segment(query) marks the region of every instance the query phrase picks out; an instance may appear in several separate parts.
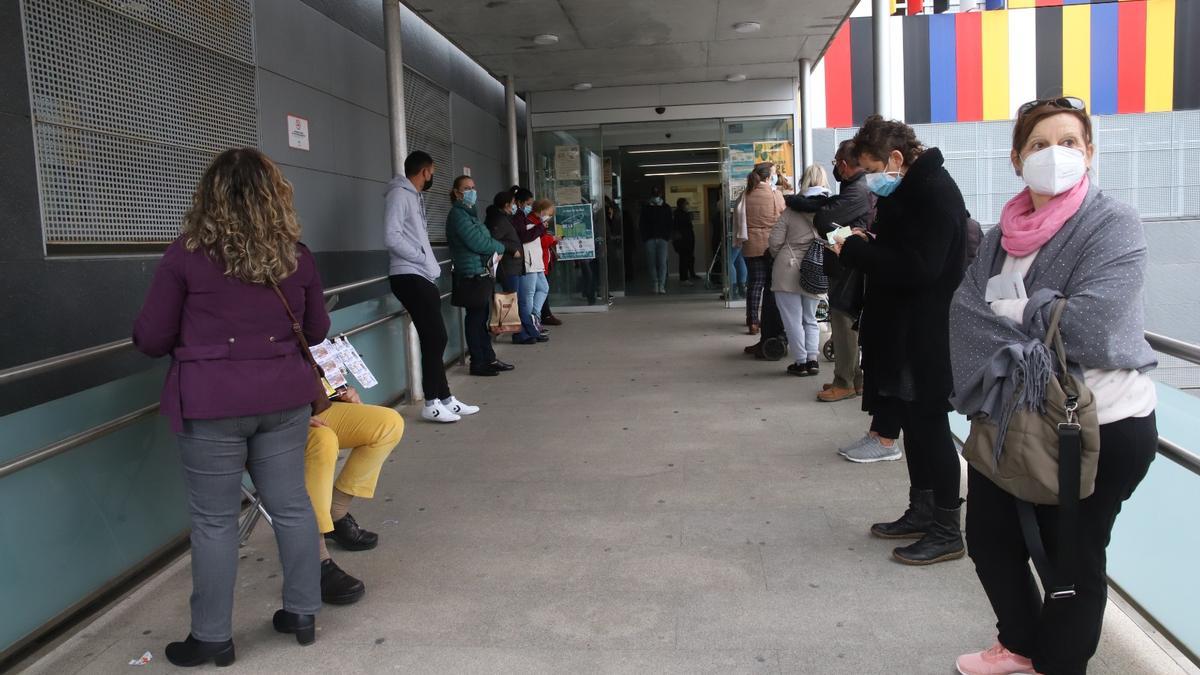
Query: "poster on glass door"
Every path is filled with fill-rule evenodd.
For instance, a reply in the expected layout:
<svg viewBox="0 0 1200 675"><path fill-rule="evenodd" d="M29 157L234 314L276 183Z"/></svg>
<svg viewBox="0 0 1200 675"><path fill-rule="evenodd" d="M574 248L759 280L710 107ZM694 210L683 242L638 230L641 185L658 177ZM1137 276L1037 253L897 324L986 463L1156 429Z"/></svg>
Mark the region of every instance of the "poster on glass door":
<svg viewBox="0 0 1200 675"><path fill-rule="evenodd" d="M555 221L555 233L560 239L557 247L558 259L563 261L595 259L596 253L592 204L565 204L556 206Z"/></svg>

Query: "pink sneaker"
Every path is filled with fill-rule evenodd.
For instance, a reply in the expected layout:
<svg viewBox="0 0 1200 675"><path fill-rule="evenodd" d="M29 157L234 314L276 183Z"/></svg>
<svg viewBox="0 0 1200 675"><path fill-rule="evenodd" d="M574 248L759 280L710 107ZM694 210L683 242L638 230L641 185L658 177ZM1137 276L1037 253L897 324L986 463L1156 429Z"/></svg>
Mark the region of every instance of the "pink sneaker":
<svg viewBox="0 0 1200 675"><path fill-rule="evenodd" d="M985 651L960 656L956 661L956 666L959 673L963 675L1002 675L1035 674L1031 660L1010 651L998 642Z"/></svg>

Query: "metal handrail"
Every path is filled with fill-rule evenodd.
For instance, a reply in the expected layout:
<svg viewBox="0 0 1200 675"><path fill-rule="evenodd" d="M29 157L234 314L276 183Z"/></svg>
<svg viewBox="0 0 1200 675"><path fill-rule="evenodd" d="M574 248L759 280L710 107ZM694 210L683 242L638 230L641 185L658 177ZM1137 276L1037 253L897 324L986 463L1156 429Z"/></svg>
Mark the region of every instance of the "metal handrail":
<svg viewBox="0 0 1200 675"><path fill-rule="evenodd" d="M1194 364L1200 365L1200 346L1163 335L1146 331L1145 336L1147 341L1155 351L1187 361Z"/></svg>
<svg viewBox="0 0 1200 675"><path fill-rule="evenodd" d="M94 346L5 369L0 371L0 386L31 377L44 374L70 366L89 361L107 355L121 352L133 346L132 339L126 338L119 340ZM324 298L352 291L385 281L389 278L386 274L361 280L325 289ZM451 259L437 263L441 266L449 264Z"/></svg>
<svg viewBox="0 0 1200 675"><path fill-rule="evenodd" d="M160 404L156 403L144 407L117 418L90 428L17 457L0 465L0 478L2 478L66 452L131 425L158 412ZM402 309L338 333L339 336L349 337L379 326L406 315L406 311ZM443 300L451 296L449 292L440 295ZM366 286L368 282L355 282Z"/></svg>

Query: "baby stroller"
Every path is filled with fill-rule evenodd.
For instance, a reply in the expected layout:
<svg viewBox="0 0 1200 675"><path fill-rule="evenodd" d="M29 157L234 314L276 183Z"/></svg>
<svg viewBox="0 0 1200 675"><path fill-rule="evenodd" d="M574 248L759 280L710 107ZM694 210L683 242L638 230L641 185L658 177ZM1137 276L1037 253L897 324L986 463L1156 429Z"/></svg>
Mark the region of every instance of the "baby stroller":
<svg viewBox="0 0 1200 675"><path fill-rule="evenodd" d="M723 279L723 274L717 271L723 259L722 255L724 246L724 241L719 243L712 260L704 276L704 286L705 290L714 290Z"/></svg>

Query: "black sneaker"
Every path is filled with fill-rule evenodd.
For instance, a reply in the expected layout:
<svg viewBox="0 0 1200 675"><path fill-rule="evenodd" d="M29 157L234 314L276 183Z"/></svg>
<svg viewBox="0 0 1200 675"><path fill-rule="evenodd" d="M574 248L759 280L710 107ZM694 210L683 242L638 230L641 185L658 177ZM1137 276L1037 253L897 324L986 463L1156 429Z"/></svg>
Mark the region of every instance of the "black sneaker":
<svg viewBox="0 0 1200 675"><path fill-rule="evenodd" d="M808 364L799 364L793 363L787 367L786 372L791 375L802 377L806 377L812 375L808 368Z"/></svg>
<svg viewBox="0 0 1200 675"><path fill-rule="evenodd" d="M351 514L347 513L343 518L333 522L334 530L324 535L327 539L332 539L345 550L352 551L370 550L376 547L378 542L378 536L374 533L361 528L359 526Z"/></svg>
<svg viewBox="0 0 1200 675"><path fill-rule="evenodd" d="M341 570L332 559L327 559L321 562L321 575L320 582L322 601L329 604L344 605L353 604L362 598L365 593L365 586L363 582Z"/></svg>
<svg viewBox="0 0 1200 675"><path fill-rule="evenodd" d="M809 376L814 376L819 375L820 369L819 362L815 361L808 361L805 365L805 367Z"/></svg>
<svg viewBox="0 0 1200 675"><path fill-rule="evenodd" d="M536 337L536 342L541 343L549 342L550 338L548 334L543 334Z"/></svg>

